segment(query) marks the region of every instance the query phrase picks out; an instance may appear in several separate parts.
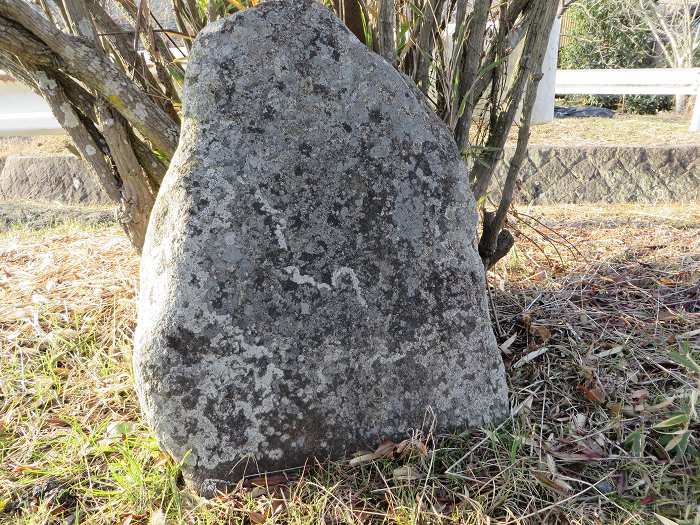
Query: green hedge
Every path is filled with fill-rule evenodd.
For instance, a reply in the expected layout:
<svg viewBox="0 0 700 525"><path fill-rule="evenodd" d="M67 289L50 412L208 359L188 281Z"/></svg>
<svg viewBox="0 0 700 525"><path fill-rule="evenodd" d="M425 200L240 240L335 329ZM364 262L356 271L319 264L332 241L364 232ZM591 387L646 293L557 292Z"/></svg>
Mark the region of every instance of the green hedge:
<svg viewBox="0 0 700 525"><path fill-rule="evenodd" d="M559 67L565 69L599 69L634 68L653 67L653 56L654 44L652 36L639 17L630 7L630 0L579 0L568 9L563 29L564 43L560 50ZM660 110L666 110L672 107L672 97L636 96L576 96L566 97L568 103L601 106L633 113L655 113Z"/></svg>

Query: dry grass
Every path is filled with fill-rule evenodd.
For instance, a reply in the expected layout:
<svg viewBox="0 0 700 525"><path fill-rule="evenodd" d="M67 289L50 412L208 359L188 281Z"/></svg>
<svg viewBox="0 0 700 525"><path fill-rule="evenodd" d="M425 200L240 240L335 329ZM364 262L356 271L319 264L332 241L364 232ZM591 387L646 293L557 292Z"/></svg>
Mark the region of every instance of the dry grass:
<svg viewBox="0 0 700 525"><path fill-rule="evenodd" d="M134 319L134 287L139 264L116 227L84 231L67 226L35 233L18 230L0 236L0 463L0 523L213 523L469 523L664 523L655 514L682 524L700 521L700 428L697 405L700 353L700 212L697 208L573 207L521 210L520 245L491 278L499 336L511 384L513 416L498 428L434 437L428 423L401 454L396 445L384 443L376 460L315 464L285 480L278 477L249 482L231 494L204 502L182 486L175 464L160 452L149 430L141 423L129 373L129 351ZM525 214L556 230L556 234Z"/></svg>
<svg viewBox="0 0 700 525"><path fill-rule="evenodd" d="M0 158L3 159L10 155L16 154L21 155L46 155L64 153L70 153L69 148L71 144L70 140L67 135L46 135L44 136L36 136L0 137Z"/></svg>
<svg viewBox="0 0 700 525"><path fill-rule="evenodd" d="M0 172L4 166L6 158L11 155L32 155L47 156L57 154L77 153L67 135L46 135L42 136L18 136L0 137Z"/></svg>
<svg viewBox="0 0 700 525"><path fill-rule="evenodd" d="M77 223L83 226L92 226L100 224L113 224L115 220L115 210L113 206L81 206L39 201L0 200L0 233L19 228L25 230L38 230Z"/></svg>
<svg viewBox="0 0 700 525"><path fill-rule="evenodd" d="M700 133L692 133L688 131L689 117L672 113L664 113L656 115L643 115L617 114L613 119L599 118L583 118L555 119L552 123L533 126L530 144L534 145L571 146L641 145L648 146L669 146L700 145ZM517 139L517 127L514 127L509 138L510 145L514 145Z"/></svg>

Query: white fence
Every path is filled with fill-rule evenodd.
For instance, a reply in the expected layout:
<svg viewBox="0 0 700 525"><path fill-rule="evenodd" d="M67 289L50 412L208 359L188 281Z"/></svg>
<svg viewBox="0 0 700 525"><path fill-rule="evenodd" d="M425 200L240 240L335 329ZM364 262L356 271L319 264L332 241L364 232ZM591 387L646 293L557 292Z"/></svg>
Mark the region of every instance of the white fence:
<svg viewBox="0 0 700 525"><path fill-rule="evenodd" d="M54 117L50 107L43 98L20 82L17 82L11 77L0 70L0 136L12 136L62 134L65 132ZM178 48L169 48L175 58L181 58L185 56L182 50ZM148 52L142 51L148 65L152 64Z"/></svg>
<svg viewBox="0 0 700 525"><path fill-rule="evenodd" d="M557 95L574 94L617 95L697 95L690 127L690 131L700 131L700 68L690 69L631 69L609 70L556 70L555 91ZM0 136L56 134L64 132L52 114L49 106L44 100L22 84L0 73ZM551 90L539 90L538 94L551 104Z"/></svg>
<svg viewBox="0 0 700 525"><path fill-rule="evenodd" d="M0 136L62 134L63 130L53 115L51 109L44 99L22 84L5 75L0 75Z"/></svg>
<svg viewBox="0 0 700 525"><path fill-rule="evenodd" d="M602 69L580 70L557 70L555 94L560 95L576 94L603 95L696 95L696 100L694 110L690 125L690 131L700 131L700 68L674 69L659 68L655 69L628 69L606 70Z"/></svg>

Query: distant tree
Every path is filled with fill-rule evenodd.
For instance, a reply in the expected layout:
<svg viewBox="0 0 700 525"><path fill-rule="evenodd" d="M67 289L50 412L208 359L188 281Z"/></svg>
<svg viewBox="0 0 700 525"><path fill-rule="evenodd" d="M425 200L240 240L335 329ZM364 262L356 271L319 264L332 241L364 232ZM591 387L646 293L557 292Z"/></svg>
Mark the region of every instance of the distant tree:
<svg viewBox="0 0 700 525"><path fill-rule="evenodd" d="M56 116L111 198L119 204L119 219L137 250L143 243L151 207L178 141L184 62L184 51L207 22L257 3L250 0L174 0L174 13L178 28L165 28L149 9L149 1L115 0L122 13L119 17L101 0L0 0L0 65L45 98ZM329 3L361 40L413 80L454 134L455 141L472 167L472 189L484 212L479 250L487 268L507 253L514 241L505 226L529 136L529 121L541 74L542 61L559 2L553 0L333 0ZM518 114L521 118L517 148L495 209L485 209L486 196L508 135ZM511 75L506 75L507 56L518 41L524 41L522 53Z"/></svg>
<svg viewBox="0 0 700 525"><path fill-rule="evenodd" d="M645 24L638 4L640 0L578 0L567 13L567 26L565 40L560 51L560 67L567 69L610 69L654 67L655 54L653 38ZM670 108L670 98L641 95L623 96L583 96L585 104L608 107L616 110L622 103L626 111L634 113L654 113L658 110Z"/></svg>
<svg viewBox="0 0 700 525"><path fill-rule="evenodd" d="M645 25L649 29L662 53L664 59L669 68L688 68L693 67L698 63L697 58L700 47L700 2L695 0L627 0L633 4L629 7L638 9ZM681 95L676 95L676 111L681 112L684 108L685 97Z"/></svg>

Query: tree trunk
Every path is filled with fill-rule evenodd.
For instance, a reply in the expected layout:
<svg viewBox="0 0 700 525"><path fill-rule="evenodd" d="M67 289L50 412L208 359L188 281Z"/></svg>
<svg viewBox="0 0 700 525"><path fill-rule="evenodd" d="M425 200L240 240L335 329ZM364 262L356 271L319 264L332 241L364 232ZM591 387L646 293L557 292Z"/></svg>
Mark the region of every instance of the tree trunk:
<svg viewBox="0 0 700 525"><path fill-rule="evenodd" d="M343 20L348 28L362 43L367 44L363 20L362 7L358 0L342 0L343 6Z"/></svg>
<svg viewBox="0 0 700 525"><path fill-rule="evenodd" d="M396 59L396 46L395 42L396 26L396 20L395 9L393 0L379 0L380 4L379 11L379 49L380 53L390 64L395 65Z"/></svg>

